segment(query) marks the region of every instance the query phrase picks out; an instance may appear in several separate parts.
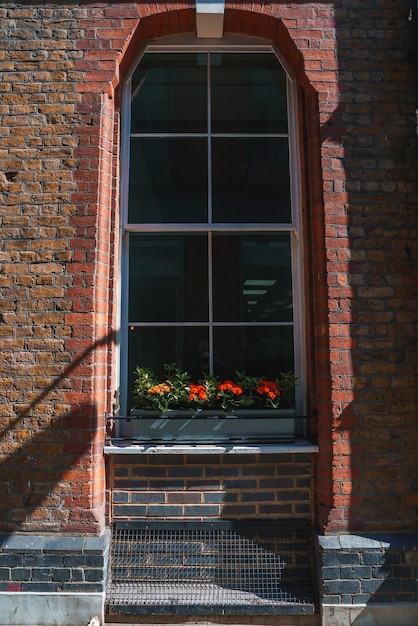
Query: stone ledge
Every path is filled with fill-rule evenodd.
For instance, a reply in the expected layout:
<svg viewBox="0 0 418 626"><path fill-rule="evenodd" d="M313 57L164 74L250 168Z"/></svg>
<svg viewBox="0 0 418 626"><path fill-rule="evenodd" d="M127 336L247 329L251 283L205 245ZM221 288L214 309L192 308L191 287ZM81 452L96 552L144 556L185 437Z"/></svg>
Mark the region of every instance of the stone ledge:
<svg viewBox="0 0 418 626"><path fill-rule="evenodd" d="M318 453L319 447L306 441L301 440L291 444L279 444L275 445L263 444L258 445L254 444L238 444L224 445L220 444L214 445L207 444L207 445L180 444L174 445L153 445L117 443L115 442L104 447L104 454L109 455L157 455L162 454L171 455L194 454L198 455L217 454L277 454L300 453Z"/></svg>
<svg viewBox="0 0 418 626"><path fill-rule="evenodd" d="M9 536L0 536L0 553L20 553L24 554L31 553L62 553L66 554L70 553L83 554L102 554L108 549L110 542L110 530L106 529L101 536L84 537L80 536L56 535L36 535L20 534L16 533Z"/></svg>
<svg viewBox="0 0 418 626"><path fill-rule="evenodd" d="M385 534L361 535L320 536L318 536L318 542L323 551L340 550L353 550L357 551L362 550L368 550L407 549L418 549L418 533L383 533Z"/></svg>

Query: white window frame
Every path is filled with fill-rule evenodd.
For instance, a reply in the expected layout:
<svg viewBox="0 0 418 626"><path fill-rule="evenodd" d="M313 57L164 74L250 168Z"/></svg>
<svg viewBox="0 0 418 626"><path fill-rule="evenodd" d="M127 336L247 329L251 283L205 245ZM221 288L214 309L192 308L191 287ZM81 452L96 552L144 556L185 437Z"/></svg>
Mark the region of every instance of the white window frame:
<svg viewBox="0 0 418 626"><path fill-rule="evenodd" d="M131 115L131 83L133 74L145 53L197 52L274 53L285 71L287 83L287 99L288 133L281 136L288 136L289 146L290 188L292 223L288 224L216 224L209 227L207 223L187 226L187 232L223 232L230 231L267 233L290 232L291 238L294 346L294 372L298 379L295 402L296 416L306 416L306 371L305 306L303 272L303 239L301 213L301 189L299 137L297 118L297 97L296 84L285 61L274 46L250 38L236 37L229 35L218 41L203 43L192 36L170 38L151 43L143 48L125 79L122 90L120 167L121 179L120 189L121 223L120 240L121 244L120 289L120 373L120 415L127 415L128 377L127 367L128 359L128 312L129 290L128 280L129 272L129 233L142 232L185 232L185 224L128 224L129 166Z"/></svg>

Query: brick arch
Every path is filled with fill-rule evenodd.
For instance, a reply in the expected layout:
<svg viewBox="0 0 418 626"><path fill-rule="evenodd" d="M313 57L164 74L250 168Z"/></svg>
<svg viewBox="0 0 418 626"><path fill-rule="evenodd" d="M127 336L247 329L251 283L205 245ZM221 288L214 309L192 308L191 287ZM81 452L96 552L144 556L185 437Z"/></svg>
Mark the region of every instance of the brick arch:
<svg viewBox="0 0 418 626"><path fill-rule="evenodd" d="M119 77L123 77L133 65L138 54L142 47L149 41L158 38L168 37L181 34L192 33L195 31L195 8L178 9L176 4L172 9L170 4L167 4L167 10L163 12L156 12L155 5L151 14L140 18L127 43L123 50L118 63L116 82L119 83Z"/></svg>
<svg viewBox="0 0 418 626"><path fill-rule="evenodd" d="M308 91L312 91L312 86L305 73L303 56L279 15L251 11L235 7L225 9L224 28L224 33L239 34L244 36L257 37L275 45L297 80ZM116 87L120 79L134 63L138 52L148 41L177 35L195 32L195 8L178 9L176 5L167 4L167 10L163 12L156 12L155 6L147 5L150 10L150 14L140 17L119 58L116 76L112 86Z"/></svg>
<svg viewBox="0 0 418 626"><path fill-rule="evenodd" d="M245 36L258 37L267 41L275 45L290 69L294 76L303 87L311 89L310 84L304 72L304 61L302 55L284 23L279 16L273 13L269 15L240 9L225 9L224 30L225 33L241 34Z"/></svg>

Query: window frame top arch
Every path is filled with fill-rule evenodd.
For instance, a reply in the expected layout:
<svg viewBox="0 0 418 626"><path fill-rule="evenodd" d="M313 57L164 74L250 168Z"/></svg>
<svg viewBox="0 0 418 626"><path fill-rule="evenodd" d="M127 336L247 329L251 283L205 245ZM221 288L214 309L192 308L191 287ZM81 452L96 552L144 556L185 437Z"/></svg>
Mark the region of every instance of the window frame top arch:
<svg viewBox="0 0 418 626"><path fill-rule="evenodd" d="M121 385L121 410L125 415L127 408L126 389L128 384L127 361L128 345L127 333L124 329L129 328L128 303L129 283L126 260L129 255L127 239L135 233L175 233L184 230L185 226L184 222L177 223L135 222L128 219L129 191L129 175L132 99L132 80L138 66L146 54L166 54L194 52L214 54L220 53L249 54L274 54L284 71L286 80L287 115L288 127L286 135L289 143L289 170L291 206L291 218L287 223L267 222L250 222L242 223L218 222L189 223L186 231L199 233L208 230L212 233L229 232L255 232L267 235L271 233L289 233L292 245L292 280L295 296L294 320L295 336L294 370L298 378L296 409L297 414L304 415L306 411L306 376L304 326L304 297L302 264L303 252L303 239L301 231L301 208L300 161L297 116L297 95L296 82L282 57L272 44L259 40L236 36L228 35L219 41L202 41L190 36L178 36L149 43L141 51L123 83L122 113L121 122L121 183L120 194L121 206L122 258L121 299L122 308L121 321L121 353L122 361L120 373Z"/></svg>

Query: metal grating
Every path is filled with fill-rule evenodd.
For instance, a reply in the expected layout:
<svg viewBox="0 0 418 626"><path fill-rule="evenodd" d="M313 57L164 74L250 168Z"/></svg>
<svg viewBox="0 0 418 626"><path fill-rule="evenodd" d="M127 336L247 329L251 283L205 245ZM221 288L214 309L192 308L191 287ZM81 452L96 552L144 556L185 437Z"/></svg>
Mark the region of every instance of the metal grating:
<svg viewBox="0 0 418 626"><path fill-rule="evenodd" d="M293 522L291 526L270 521L244 522L150 522L138 523L116 522L113 534L110 577L107 589L107 607L109 613L141 614L154 613L177 614L298 614L313 614L315 601L313 582L313 545L311 532L306 525Z"/></svg>

